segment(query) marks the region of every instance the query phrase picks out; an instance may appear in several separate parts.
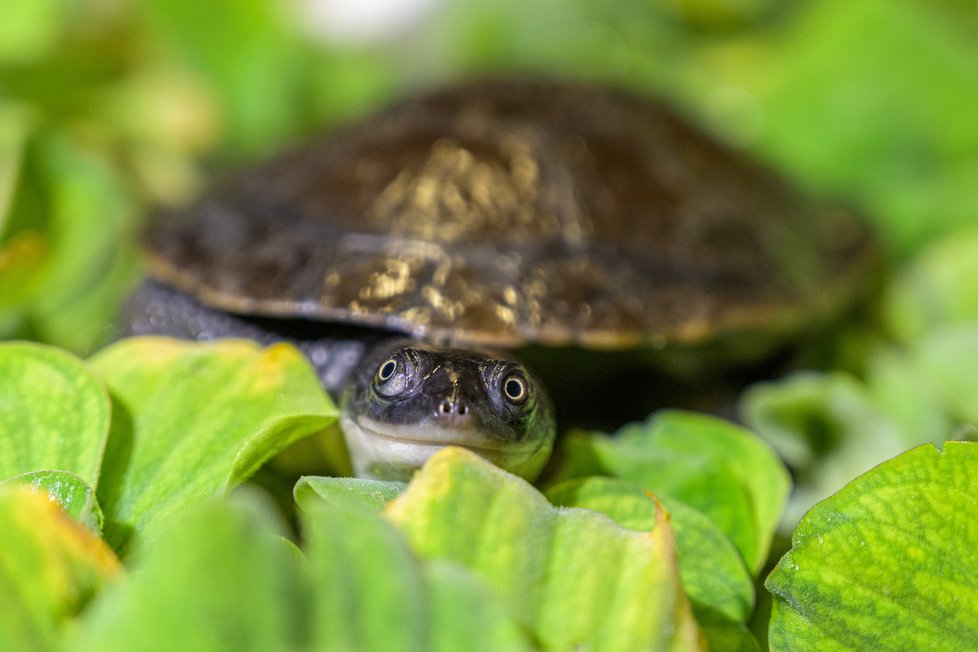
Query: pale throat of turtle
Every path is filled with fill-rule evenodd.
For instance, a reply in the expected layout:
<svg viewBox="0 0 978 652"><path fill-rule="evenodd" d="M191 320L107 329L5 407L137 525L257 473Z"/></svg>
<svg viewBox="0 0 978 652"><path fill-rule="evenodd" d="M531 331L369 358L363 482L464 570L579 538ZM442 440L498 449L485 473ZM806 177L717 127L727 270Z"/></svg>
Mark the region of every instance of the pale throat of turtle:
<svg viewBox="0 0 978 652"><path fill-rule="evenodd" d="M411 341L399 340L379 344L365 359L342 393L340 422L356 476L381 479L407 479L436 452L445 446L460 446L476 452L502 468L532 481L540 472L551 454L556 427L550 400L533 376L514 358L490 352L438 347Z"/></svg>

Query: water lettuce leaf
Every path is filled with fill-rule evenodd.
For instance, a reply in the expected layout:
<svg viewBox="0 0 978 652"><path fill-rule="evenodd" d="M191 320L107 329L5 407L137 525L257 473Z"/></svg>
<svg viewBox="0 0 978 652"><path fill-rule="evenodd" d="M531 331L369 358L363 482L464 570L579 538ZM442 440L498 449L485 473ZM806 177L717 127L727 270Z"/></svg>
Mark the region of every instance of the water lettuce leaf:
<svg viewBox="0 0 978 652"><path fill-rule="evenodd" d="M800 372L779 381L754 385L743 396L742 405L745 421L777 449L795 473L795 490L785 516L789 531L812 505L830 495L858 474L907 449L902 432L877 405L865 385L850 375L840 372L828 373Z"/></svg>
<svg viewBox="0 0 978 652"><path fill-rule="evenodd" d="M325 428L335 420L336 411L306 359L290 344L276 344L264 349L252 342L229 340L207 345L154 337L128 339L106 348L91 359L90 364L108 387L114 403L112 425L98 497L106 517L106 536L117 550L124 550L132 533L148 531L168 517L207 498L220 495L247 479L257 468L291 442Z"/></svg>
<svg viewBox="0 0 978 652"><path fill-rule="evenodd" d="M67 649L78 651L312 650L446 650L531 650L525 633L509 616L488 587L466 569L444 562L429 562L418 559L392 525L370 510L339 507L312 499L303 515L304 554L280 536L283 528L267 506L249 494L237 494L229 500L211 502L171 521L155 538L138 547L130 559L135 572L102 593L82 619Z"/></svg>
<svg viewBox="0 0 978 652"><path fill-rule="evenodd" d="M86 612L67 648L74 651L122 652L242 650L249 651L300 649L303 614L299 563L293 550L281 543L280 527L262 503L238 501L207 503L189 511L162 529L158 537L136 548L130 561L134 571L102 592Z"/></svg>
<svg viewBox="0 0 978 652"><path fill-rule="evenodd" d="M929 444L910 450L862 475L833 496L817 505L804 517L793 535L791 547L764 584L776 599L769 631L772 650L838 650L969 649L978 638L978 591L974 579L978 571L978 557L973 553L978 545L978 443L948 441L942 452Z"/></svg>

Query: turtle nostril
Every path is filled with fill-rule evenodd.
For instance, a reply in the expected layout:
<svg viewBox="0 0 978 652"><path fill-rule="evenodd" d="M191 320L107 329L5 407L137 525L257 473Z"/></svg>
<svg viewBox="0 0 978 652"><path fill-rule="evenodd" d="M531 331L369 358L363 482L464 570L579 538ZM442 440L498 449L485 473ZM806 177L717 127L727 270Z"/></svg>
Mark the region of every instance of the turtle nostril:
<svg viewBox="0 0 978 652"><path fill-rule="evenodd" d="M469 407L464 403L458 401L454 401L450 399L446 399L441 402L438 407L438 412L444 416L453 415L460 417L466 417L469 411Z"/></svg>

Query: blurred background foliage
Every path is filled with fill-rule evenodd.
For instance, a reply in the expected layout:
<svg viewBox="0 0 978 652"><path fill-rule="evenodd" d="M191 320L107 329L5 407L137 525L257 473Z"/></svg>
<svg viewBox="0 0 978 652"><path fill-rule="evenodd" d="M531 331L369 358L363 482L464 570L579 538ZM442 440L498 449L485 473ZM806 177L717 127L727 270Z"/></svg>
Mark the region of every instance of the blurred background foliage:
<svg viewBox="0 0 978 652"><path fill-rule="evenodd" d="M533 72L612 81L664 97L722 138L769 162L818 194L849 202L877 222L893 257L904 260L927 241L972 221L978 197L978 133L973 116L978 100L978 9L963 0L887 2L883 0L635 0L611 3L600 0L215 0L201 4L174 0L26 0L6 4L0 24L0 336L47 340L77 352L91 352L112 335L112 313L138 274L133 244L139 223L153 206L181 201L199 191L204 178L281 147L307 133L364 112L413 87L489 72Z"/></svg>
<svg viewBox="0 0 978 652"><path fill-rule="evenodd" d="M413 88L486 73L541 73L617 83L663 97L716 135L777 168L814 193L853 205L875 222L896 270L882 302L882 330L852 335L862 375L820 375L755 389L745 403L745 416L791 463L807 503L864 467L924 439L941 440L961 431L975 409L960 397L978 394L978 376L961 366L957 351L978 349L978 236L972 227L978 211L978 8L968 0L622 0L209 0L17 0L0 11L0 338L40 339L86 355L111 339L117 305L140 277L135 242L141 223L153 207L185 200L201 190L207 179L379 105ZM840 457L857 460L839 468Z"/></svg>

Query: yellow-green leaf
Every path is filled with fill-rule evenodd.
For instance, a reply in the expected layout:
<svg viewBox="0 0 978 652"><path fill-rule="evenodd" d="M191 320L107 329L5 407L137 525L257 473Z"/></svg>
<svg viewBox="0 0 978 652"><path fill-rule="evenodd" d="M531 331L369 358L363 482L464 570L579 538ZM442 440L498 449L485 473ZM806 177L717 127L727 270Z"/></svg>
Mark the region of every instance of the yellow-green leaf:
<svg viewBox="0 0 978 652"><path fill-rule="evenodd" d="M0 648L6 652L49 650L56 649L63 624L78 613L105 582L119 574L121 566L109 548L90 531L70 518L48 497L17 485L10 484L0 488L0 539Z"/></svg>
<svg viewBox="0 0 978 652"><path fill-rule="evenodd" d="M413 549L426 558L451 560L473 570L495 591L515 619L528 627L547 650L583 647L608 650L660 649L699 650L702 642L680 582L672 532L665 512L660 510L652 532L630 531L591 510L554 508L529 484L463 449L447 448L436 454L416 475L404 493L388 505L384 512L406 535Z"/></svg>

